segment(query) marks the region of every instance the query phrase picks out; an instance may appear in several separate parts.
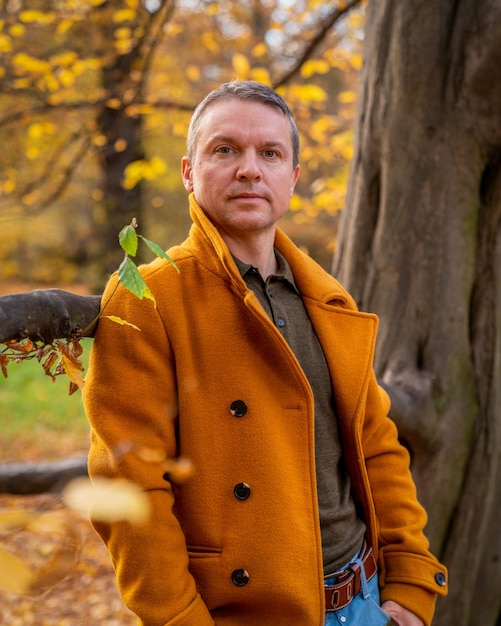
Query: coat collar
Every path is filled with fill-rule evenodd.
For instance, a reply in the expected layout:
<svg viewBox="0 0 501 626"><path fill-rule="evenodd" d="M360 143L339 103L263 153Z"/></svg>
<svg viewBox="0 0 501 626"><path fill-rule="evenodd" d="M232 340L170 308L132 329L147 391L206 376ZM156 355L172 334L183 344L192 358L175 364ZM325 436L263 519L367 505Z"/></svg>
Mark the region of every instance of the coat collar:
<svg viewBox="0 0 501 626"><path fill-rule="evenodd" d="M338 282L307 255L300 250L281 229L277 228L275 240L275 247L286 259L292 271L295 283L303 297L319 301L326 304L333 304L345 308L356 310L356 306L352 298ZM216 227L207 216L196 201L193 192L189 198L191 216L193 224L187 245L196 249L199 262L226 281L232 283L234 287L243 292L247 289L233 258L227 246Z"/></svg>

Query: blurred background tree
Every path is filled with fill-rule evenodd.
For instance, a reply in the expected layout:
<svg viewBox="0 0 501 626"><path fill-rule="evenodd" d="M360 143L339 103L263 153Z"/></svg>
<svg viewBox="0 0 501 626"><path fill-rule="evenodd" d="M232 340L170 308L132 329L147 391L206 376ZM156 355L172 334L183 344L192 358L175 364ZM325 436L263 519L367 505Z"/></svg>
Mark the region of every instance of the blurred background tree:
<svg viewBox="0 0 501 626"><path fill-rule="evenodd" d="M258 0L248 3L194 0L6 0L0 10L0 136L9 149L0 154L0 222L5 240L0 252L0 280L44 284L82 283L98 291L121 260L116 233L136 216L144 233L167 247L185 238L189 225L186 196L180 181L179 164L185 150L185 139L191 111L206 93L222 82L237 79L254 79L275 86L286 98L296 113L303 143L301 180L284 228L325 267L329 265L339 209L343 206L352 142L352 127L357 77L361 64L363 11L360 0L341 2Z"/></svg>

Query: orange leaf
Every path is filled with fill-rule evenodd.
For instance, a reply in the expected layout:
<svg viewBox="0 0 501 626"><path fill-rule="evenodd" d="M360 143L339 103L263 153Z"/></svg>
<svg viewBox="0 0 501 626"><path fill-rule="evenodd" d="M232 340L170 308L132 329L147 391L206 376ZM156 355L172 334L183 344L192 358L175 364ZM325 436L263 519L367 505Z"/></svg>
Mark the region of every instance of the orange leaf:
<svg viewBox="0 0 501 626"><path fill-rule="evenodd" d="M9 364L10 360L6 355L0 354L0 366L2 370L3 375L6 379L8 377L7 366Z"/></svg>
<svg viewBox="0 0 501 626"><path fill-rule="evenodd" d="M82 374L84 368L80 360L77 358L69 345L59 341L56 343L61 354L62 366L63 371L78 388L83 388L84 382ZM70 388L70 396L71 394L71 386Z"/></svg>

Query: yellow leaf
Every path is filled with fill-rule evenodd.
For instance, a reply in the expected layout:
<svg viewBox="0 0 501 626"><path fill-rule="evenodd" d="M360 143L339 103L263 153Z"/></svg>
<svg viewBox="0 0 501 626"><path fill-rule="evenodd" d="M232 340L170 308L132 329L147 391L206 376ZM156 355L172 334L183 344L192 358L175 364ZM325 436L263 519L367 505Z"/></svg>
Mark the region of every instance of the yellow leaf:
<svg viewBox="0 0 501 626"><path fill-rule="evenodd" d="M60 87L60 85L58 81L53 74L48 74L44 76L44 78L43 83L47 90L52 93L58 91Z"/></svg>
<svg viewBox="0 0 501 626"><path fill-rule="evenodd" d="M108 140L105 135L101 134L98 134L93 136L93 144L98 147L101 148L107 145L108 144Z"/></svg>
<svg viewBox="0 0 501 626"><path fill-rule="evenodd" d="M4 194L8 195L12 193L16 188L16 183L15 181L11 179L12 180L8 180L3 183L3 190Z"/></svg>
<svg viewBox="0 0 501 626"><path fill-rule="evenodd" d="M122 40L114 40L114 47L118 55L125 55L129 53L133 48L134 40L130 39L126 39Z"/></svg>
<svg viewBox="0 0 501 626"><path fill-rule="evenodd" d="M327 116L322 116L316 120L310 125L309 132L310 137L320 144L324 143L327 139L332 133L334 129L333 122L331 118Z"/></svg>
<svg viewBox="0 0 501 626"><path fill-rule="evenodd" d="M118 110L121 106L121 100L117 98L110 98L105 103L108 108L116 109Z"/></svg>
<svg viewBox="0 0 501 626"><path fill-rule="evenodd" d="M94 57L95 58L91 58L93 57L82 60L78 60L75 65L77 65L81 62L83 64L85 68L90 69L99 70L102 66L103 62L101 59Z"/></svg>
<svg viewBox="0 0 501 626"><path fill-rule="evenodd" d="M70 379L71 382L75 384L78 388L82 389L84 385L84 382L82 374L84 368L73 348L68 344L58 341L56 344L61 354L61 361L63 370Z"/></svg>
<svg viewBox="0 0 501 626"><path fill-rule="evenodd" d="M26 150L26 155L29 160L33 160L37 159L40 153L40 149L34 146L29 146Z"/></svg>
<svg viewBox="0 0 501 626"><path fill-rule="evenodd" d="M12 49L12 42L9 36L5 34L1 33L0 36L0 52L2 52L6 53L11 51Z"/></svg>
<svg viewBox="0 0 501 626"><path fill-rule="evenodd" d="M58 34L65 34L74 24L75 22L76 21L70 18L65 18L58 23L56 29Z"/></svg>
<svg viewBox="0 0 501 626"><path fill-rule="evenodd" d="M239 53L235 53L232 58L232 66L237 74L239 80L245 80L249 77L250 69L251 69L250 64L246 56Z"/></svg>
<svg viewBox="0 0 501 626"><path fill-rule="evenodd" d="M17 23L12 25L9 29L9 33L14 37L19 37L25 34L26 30L25 26L22 24Z"/></svg>
<svg viewBox="0 0 501 626"><path fill-rule="evenodd" d="M342 70L340 71L345 71L350 68L344 55L341 55L339 50L335 49L330 49L325 52L324 56L327 61L332 68L336 68Z"/></svg>
<svg viewBox="0 0 501 626"><path fill-rule="evenodd" d="M362 12L353 11L349 13L348 20L349 25L353 29L362 29L365 24L365 14Z"/></svg>
<svg viewBox="0 0 501 626"><path fill-rule="evenodd" d="M127 521L133 524L141 524L147 521L150 513L150 505L149 500L145 492L132 482L121 479L94 478L92 482L84 477L72 480L63 491L63 499L69 507L84 517L90 516L93 520L111 523L121 521Z"/></svg>
<svg viewBox="0 0 501 626"><path fill-rule="evenodd" d="M34 575L29 567L23 561L13 554L3 550L0 547L0 588L6 589L12 592L20 594L27 592L31 586L34 579Z"/></svg>
<svg viewBox="0 0 501 626"><path fill-rule="evenodd" d="M124 112L127 116L132 117L136 117L142 115L148 115L154 113L155 109L151 104L134 104L127 106Z"/></svg>
<svg viewBox="0 0 501 626"><path fill-rule="evenodd" d="M164 462L163 465L164 472L167 472L171 481L180 484L185 482L194 476L195 470L193 464L190 459L184 457L180 457L177 459L169 459Z"/></svg>
<svg viewBox="0 0 501 626"><path fill-rule="evenodd" d="M327 99L327 95L325 91L320 87L311 83L306 85L295 85L291 86L291 94L296 98L304 102L323 102Z"/></svg>
<svg viewBox="0 0 501 626"><path fill-rule="evenodd" d="M167 168L164 160L157 156L153 156L150 160L151 173L153 178L158 176L164 174Z"/></svg>
<svg viewBox="0 0 501 626"><path fill-rule="evenodd" d="M38 139L43 136L43 125L40 123L31 123L27 129L27 133L31 140L32 139Z"/></svg>
<svg viewBox="0 0 501 626"><path fill-rule="evenodd" d="M116 141L115 142L113 146L114 150L118 153L122 152L126 150L128 144L126 140L122 138L121 138Z"/></svg>
<svg viewBox="0 0 501 626"><path fill-rule="evenodd" d="M77 58L77 54L72 51L67 51L60 54L51 56L49 59L50 64L53 66L68 66L73 64Z"/></svg>
<svg viewBox="0 0 501 626"><path fill-rule="evenodd" d="M141 447L136 451L136 455L143 461L147 463L159 464L164 462L166 459L166 455L164 451L159 448L155 448Z"/></svg>
<svg viewBox="0 0 501 626"><path fill-rule="evenodd" d="M105 315L101 316L101 317L109 319L115 323L122 325L125 325L133 328L141 332L141 329L135 325L120 318L120 317L112 315Z"/></svg>
<svg viewBox="0 0 501 626"><path fill-rule="evenodd" d="M62 86L67 87L71 87L75 82L75 76L74 72L70 69L64 69L57 73L60 82Z"/></svg>
<svg viewBox="0 0 501 626"><path fill-rule="evenodd" d="M202 35L202 45L206 48L211 52L215 54L215 53L219 52L220 48L219 44L217 42L214 37L213 33L210 31L205 31Z"/></svg>
<svg viewBox="0 0 501 626"><path fill-rule="evenodd" d="M269 72L266 68L259 67L252 69L250 75L251 79L260 82L269 86L271 85L271 80Z"/></svg>
<svg viewBox="0 0 501 626"><path fill-rule="evenodd" d="M82 389L84 385L84 382L82 374L83 368L79 367L75 364L73 360L70 359L65 355L63 353L62 360L64 371L70 379L78 388Z"/></svg>
<svg viewBox="0 0 501 626"><path fill-rule="evenodd" d="M130 39L132 34L131 31L130 27L120 27L116 29L115 28L114 35L116 39Z"/></svg>
<svg viewBox="0 0 501 626"><path fill-rule="evenodd" d="M200 73L200 68L194 65L191 64L186 67L185 72L187 78L192 82L196 82L201 79L200 78L201 74Z"/></svg>
<svg viewBox="0 0 501 626"><path fill-rule="evenodd" d="M122 9L114 12L113 17L113 21L116 23L121 23L127 21L134 21L136 17L136 10L130 9Z"/></svg>
<svg viewBox="0 0 501 626"><path fill-rule="evenodd" d="M363 62L363 55L354 53L349 56L349 62L354 69L359 70L362 68Z"/></svg>
<svg viewBox="0 0 501 626"><path fill-rule="evenodd" d="M291 199L290 204L290 208L292 212L300 211L302 207L302 201L300 197L296 194L294 194Z"/></svg>
<svg viewBox="0 0 501 626"><path fill-rule="evenodd" d="M267 51L267 46L264 42L260 42L252 49L252 53L254 57L259 58L265 55Z"/></svg>
<svg viewBox="0 0 501 626"><path fill-rule="evenodd" d="M124 171L124 179L122 184L125 189L131 189L135 187L141 180L145 178L146 165L146 161L142 159L131 162L127 165Z"/></svg>
<svg viewBox="0 0 501 626"><path fill-rule="evenodd" d="M19 18L22 22L27 23L51 24L55 20L56 16L54 13L48 12L42 12L34 10L25 10L20 13Z"/></svg>
<svg viewBox="0 0 501 626"><path fill-rule="evenodd" d="M356 93L352 91L344 91L340 93L339 93L337 98L340 103L346 104L350 104L355 102L356 100Z"/></svg>
<svg viewBox="0 0 501 626"><path fill-rule="evenodd" d="M31 72L44 74L50 72L51 68L50 64L46 61L33 57L25 53L17 53L14 57L12 62L15 67Z"/></svg>
<svg viewBox="0 0 501 626"><path fill-rule="evenodd" d="M301 75L305 78L309 78L315 74L325 74L329 72L330 66L328 62L324 59L319 59L317 60L309 60L305 62L301 68Z"/></svg>

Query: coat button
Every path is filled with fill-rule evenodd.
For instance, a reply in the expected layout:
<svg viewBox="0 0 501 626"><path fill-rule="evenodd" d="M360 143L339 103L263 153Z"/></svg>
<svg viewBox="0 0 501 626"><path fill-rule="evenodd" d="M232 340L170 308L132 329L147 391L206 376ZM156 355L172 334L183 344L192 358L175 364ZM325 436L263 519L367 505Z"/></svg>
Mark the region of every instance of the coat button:
<svg viewBox="0 0 501 626"><path fill-rule="evenodd" d="M250 487L247 483L243 482L237 484L234 488L234 494L236 498L240 500L244 500L248 499L251 493L251 491Z"/></svg>
<svg viewBox="0 0 501 626"><path fill-rule="evenodd" d="M446 586L446 578L445 574L441 572L437 572L435 575L435 579L438 585L442 587Z"/></svg>
<svg viewBox="0 0 501 626"><path fill-rule="evenodd" d="M245 569L237 569L232 572L231 577L233 583L237 586L245 586L249 581L250 577L248 573Z"/></svg>
<svg viewBox="0 0 501 626"><path fill-rule="evenodd" d="M236 400L231 403L230 408L231 413L236 417L243 417L246 413L248 409L247 405L246 404L243 400Z"/></svg>

